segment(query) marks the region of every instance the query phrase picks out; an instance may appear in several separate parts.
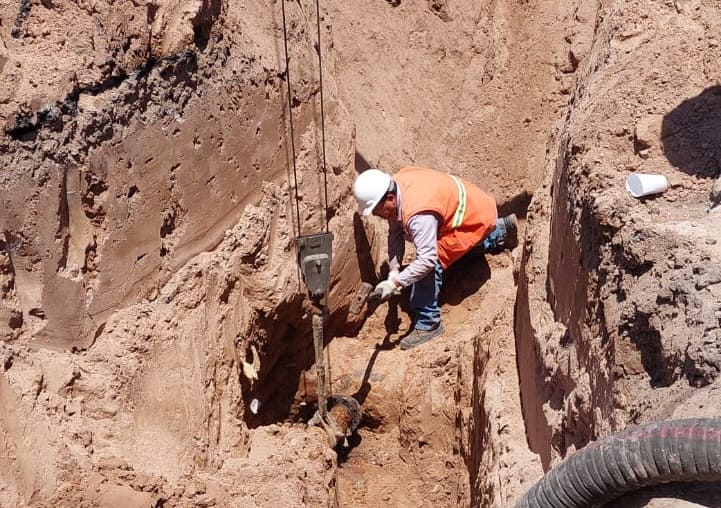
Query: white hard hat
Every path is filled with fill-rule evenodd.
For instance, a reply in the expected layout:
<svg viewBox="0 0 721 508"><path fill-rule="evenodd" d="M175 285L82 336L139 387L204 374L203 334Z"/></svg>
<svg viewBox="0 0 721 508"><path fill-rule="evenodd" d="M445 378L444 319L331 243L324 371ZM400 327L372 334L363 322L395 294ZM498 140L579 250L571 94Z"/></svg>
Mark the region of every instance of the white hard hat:
<svg viewBox="0 0 721 508"><path fill-rule="evenodd" d="M390 175L377 169L367 169L358 176L355 181L353 187L353 193L359 205L359 210L362 215L370 215L375 207L388 191L390 185L391 179Z"/></svg>

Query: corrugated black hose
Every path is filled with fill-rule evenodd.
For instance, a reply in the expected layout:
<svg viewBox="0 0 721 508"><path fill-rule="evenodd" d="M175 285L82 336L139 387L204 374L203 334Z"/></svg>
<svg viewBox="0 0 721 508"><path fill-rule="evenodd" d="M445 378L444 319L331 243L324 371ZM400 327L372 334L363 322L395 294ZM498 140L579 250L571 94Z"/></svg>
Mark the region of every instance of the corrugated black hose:
<svg viewBox="0 0 721 508"><path fill-rule="evenodd" d="M516 508L580 508L599 507L626 493L650 486L673 482L698 482L721 481L721 419L698 418L657 422L628 429L591 443L567 458L551 470L516 503Z"/></svg>

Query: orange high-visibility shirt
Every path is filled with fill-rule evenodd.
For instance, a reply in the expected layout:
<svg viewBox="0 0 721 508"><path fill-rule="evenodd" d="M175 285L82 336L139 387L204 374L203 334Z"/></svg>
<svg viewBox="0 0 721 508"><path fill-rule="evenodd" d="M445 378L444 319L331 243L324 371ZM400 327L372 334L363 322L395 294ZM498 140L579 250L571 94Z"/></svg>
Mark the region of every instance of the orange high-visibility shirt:
<svg viewBox="0 0 721 508"><path fill-rule="evenodd" d="M439 261L445 269L465 254L488 235L495 227L497 212L495 199L470 182L441 171L420 167L404 167L392 176L401 191L401 218L404 230L408 233L408 222L413 215L424 212L434 212L442 219L437 242Z"/></svg>

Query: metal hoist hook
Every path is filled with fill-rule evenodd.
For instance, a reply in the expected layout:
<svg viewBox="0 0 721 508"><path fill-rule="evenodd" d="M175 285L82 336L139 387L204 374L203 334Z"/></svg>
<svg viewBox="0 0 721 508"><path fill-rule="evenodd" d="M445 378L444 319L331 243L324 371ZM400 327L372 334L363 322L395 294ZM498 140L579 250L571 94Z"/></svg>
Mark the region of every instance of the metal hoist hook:
<svg viewBox="0 0 721 508"><path fill-rule="evenodd" d="M330 278L330 269L332 261L332 248L333 234L329 232L316 234L306 235L302 235L297 238L298 260L300 266L304 281L308 289L310 298L315 306L322 307L321 301L327 294Z"/></svg>

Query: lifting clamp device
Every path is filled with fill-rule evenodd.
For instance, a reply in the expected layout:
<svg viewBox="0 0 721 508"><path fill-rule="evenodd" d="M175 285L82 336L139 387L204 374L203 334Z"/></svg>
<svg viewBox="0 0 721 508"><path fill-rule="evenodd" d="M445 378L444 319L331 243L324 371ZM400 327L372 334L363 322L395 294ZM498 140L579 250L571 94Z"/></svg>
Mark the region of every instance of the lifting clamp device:
<svg viewBox="0 0 721 508"><path fill-rule="evenodd" d="M326 302L330 279L330 269L332 262L332 247L333 235L330 231L323 233L299 236L297 240L298 262L313 306L312 319L312 328L317 380L318 411L308 423L311 425L320 424L328 435L329 445L333 448L341 444L348 446L347 438L358 428L362 414L360 404L352 397L340 395L327 395L326 390L326 370L324 358L324 323L328 313Z"/></svg>

